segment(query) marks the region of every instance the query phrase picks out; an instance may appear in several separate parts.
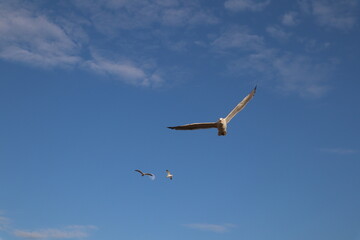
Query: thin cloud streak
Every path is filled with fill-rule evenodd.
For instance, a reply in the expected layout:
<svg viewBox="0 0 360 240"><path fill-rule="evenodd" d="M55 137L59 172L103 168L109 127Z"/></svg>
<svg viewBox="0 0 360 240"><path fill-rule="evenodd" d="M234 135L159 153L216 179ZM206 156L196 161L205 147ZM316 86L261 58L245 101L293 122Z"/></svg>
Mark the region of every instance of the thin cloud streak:
<svg viewBox="0 0 360 240"><path fill-rule="evenodd" d="M356 0L344 0L340 1L322 0L300 0L299 3L301 9L304 13L309 14L315 17L317 23L321 26L329 27L341 30L348 30L352 28L356 24L357 18L358 4Z"/></svg>
<svg viewBox="0 0 360 240"><path fill-rule="evenodd" d="M34 231L21 230L17 229L13 231L13 235L17 237L25 238L38 239L79 239L89 237L89 231L92 230L97 230L97 227L92 225L70 225L72 226L68 226L63 229L52 229L54 228L45 229Z"/></svg>
<svg viewBox="0 0 360 240"><path fill-rule="evenodd" d="M32 231L15 230L13 234L17 237L25 238L38 239L44 239L48 238L55 239L64 239L79 238L83 238L88 237L88 233L80 231L67 231L55 229L44 229L46 230Z"/></svg>
<svg viewBox="0 0 360 240"><path fill-rule="evenodd" d="M321 151L329 153L332 153L344 155L353 154L357 153L358 151L354 149L340 148L324 148L322 149L321 150Z"/></svg>
<svg viewBox="0 0 360 240"><path fill-rule="evenodd" d="M227 10L232 11L243 11L247 10L254 11L259 11L263 10L266 6L270 4L270 0L263 1L249 0L227 0L224 4L224 6Z"/></svg>
<svg viewBox="0 0 360 240"><path fill-rule="evenodd" d="M249 33L245 28L239 28L232 28L223 33L223 34L213 41L212 45L220 49L239 49L245 51L258 51L264 48L264 42L262 37L260 36Z"/></svg>
<svg viewBox="0 0 360 240"><path fill-rule="evenodd" d="M86 61L84 64L85 68L92 70L101 74L106 74L114 76L123 81L133 85L142 86L150 86L157 87L162 85L163 81L161 76L156 69L150 69L147 71L140 67L135 65L135 64L128 60L118 61L113 61L94 55L92 60Z"/></svg>
<svg viewBox="0 0 360 240"><path fill-rule="evenodd" d="M221 233L227 232L232 228L236 226L232 224L214 224L198 223L194 223L192 224L184 224L184 226L190 228L204 231L208 231L212 232Z"/></svg>
<svg viewBox="0 0 360 240"><path fill-rule="evenodd" d="M82 239L90 236L90 232L98 229L98 227L93 225L70 225L63 228L50 228L38 230L32 231L34 230L24 230L18 229L12 226L10 219L6 217L0 215L0 232L4 232L20 238L35 239Z"/></svg>

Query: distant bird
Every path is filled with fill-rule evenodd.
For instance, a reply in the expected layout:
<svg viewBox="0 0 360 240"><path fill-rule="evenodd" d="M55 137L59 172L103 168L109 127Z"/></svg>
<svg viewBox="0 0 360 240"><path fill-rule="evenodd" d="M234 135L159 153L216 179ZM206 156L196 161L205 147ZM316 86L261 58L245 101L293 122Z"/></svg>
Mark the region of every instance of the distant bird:
<svg viewBox="0 0 360 240"><path fill-rule="evenodd" d="M218 130L218 136L225 136L227 133L227 125L236 114L240 112L253 97L255 95L256 89L256 85L255 87L238 105L224 118L219 118L218 122L200 123L194 123L185 125L170 127L167 128L178 130L194 130L198 129L217 128Z"/></svg>
<svg viewBox="0 0 360 240"><path fill-rule="evenodd" d="M150 178L154 180L155 176L154 174L148 173L144 173L140 170L136 169L135 171L140 173L142 175L140 176L145 176L146 175L150 177Z"/></svg>
<svg viewBox="0 0 360 240"><path fill-rule="evenodd" d="M166 178L170 178L168 179L172 180L173 176L170 172L169 170L166 170L167 175Z"/></svg>

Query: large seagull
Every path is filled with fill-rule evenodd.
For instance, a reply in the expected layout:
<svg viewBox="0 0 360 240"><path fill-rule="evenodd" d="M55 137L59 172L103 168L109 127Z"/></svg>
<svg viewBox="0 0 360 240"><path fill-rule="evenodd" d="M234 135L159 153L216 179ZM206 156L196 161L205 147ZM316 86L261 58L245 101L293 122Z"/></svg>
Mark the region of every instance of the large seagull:
<svg viewBox="0 0 360 240"><path fill-rule="evenodd" d="M256 85L255 87L238 105L224 118L219 118L218 122L198 123L194 123L185 125L170 127L167 128L178 130L193 130L200 129L217 128L218 130L218 135L221 136L225 136L227 133L227 125L236 114L240 112L253 97L255 95L256 89Z"/></svg>

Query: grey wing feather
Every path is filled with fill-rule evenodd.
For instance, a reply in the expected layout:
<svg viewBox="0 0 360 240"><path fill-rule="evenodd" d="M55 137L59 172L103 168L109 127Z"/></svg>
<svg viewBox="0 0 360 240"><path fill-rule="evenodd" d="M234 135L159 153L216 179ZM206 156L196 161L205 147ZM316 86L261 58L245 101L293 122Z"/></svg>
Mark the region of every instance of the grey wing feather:
<svg viewBox="0 0 360 240"><path fill-rule="evenodd" d="M135 170L134 171L141 173L139 174L143 174L143 172L137 169Z"/></svg>
<svg viewBox="0 0 360 240"><path fill-rule="evenodd" d="M227 115L225 119L227 123L229 123L233 117L243 109L246 105L253 97L255 95L256 89L256 85L255 87L240 103Z"/></svg>
<svg viewBox="0 0 360 240"><path fill-rule="evenodd" d="M187 130L204 129L213 128L217 128L216 122L211 122L213 123L194 123L185 125L170 127L167 128L178 130Z"/></svg>
<svg viewBox="0 0 360 240"><path fill-rule="evenodd" d="M144 175L152 176L154 175L150 173L145 173Z"/></svg>

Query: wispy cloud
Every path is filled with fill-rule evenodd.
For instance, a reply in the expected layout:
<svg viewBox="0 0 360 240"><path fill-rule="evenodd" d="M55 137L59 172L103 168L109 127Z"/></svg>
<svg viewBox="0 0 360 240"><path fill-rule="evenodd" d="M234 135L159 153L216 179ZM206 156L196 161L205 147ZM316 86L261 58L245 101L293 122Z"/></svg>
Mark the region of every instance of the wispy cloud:
<svg viewBox="0 0 360 240"><path fill-rule="evenodd" d="M163 79L157 70L152 68L150 69L145 69L145 67L138 66L130 61L128 60L123 60L115 61L106 59L96 55L94 55L92 60L86 61L84 65L87 68L100 73L114 76L121 80L130 84L144 86L152 86L156 87L161 85L163 83Z"/></svg>
<svg viewBox="0 0 360 240"><path fill-rule="evenodd" d="M321 151L329 153L342 154L342 155L353 154L357 153L358 151L354 149L342 148L324 148L322 149L321 150Z"/></svg>
<svg viewBox="0 0 360 240"><path fill-rule="evenodd" d="M272 25L267 27L266 30L272 37L277 39L280 40L287 40L291 35L292 34L288 33L280 27L276 25Z"/></svg>
<svg viewBox="0 0 360 240"><path fill-rule="evenodd" d="M216 224L198 223L195 223L191 224L184 224L184 226L190 228L200 230L213 232L220 233L228 232L230 229L235 227L235 225L233 224Z"/></svg>
<svg viewBox="0 0 360 240"><path fill-rule="evenodd" d="M0 216L0 231L3 231L8 228L8 226L10 223L10 219L3 216Z"/></svg>
<svg viewBox="0 0 360 240"><path fill-rule="evenodd" d="M275 58L272 65L276 71L276 73L282 81L281 90L288 92L298 92L301 96L306 97L319 97L329 90L327 85L326 85L330 76L330 71L331 67L329 65L320 63L315 63L311 58L300 55L286 54Z"/></svg>
<svg viewBox="0 0 360 240"><path fill-rule="evenodd" d="M65 65L72 65L80 61L80 57L78 55L78 46L66 33L62 28L48 20L46 16L40 14L34 13L22 8L14 8L0 3L0 58L7 60L20 62L43 67Z"/></svg>
<svg viewBox="0 0 360 240"><path fill-rule="evenodd" d="M141 0L121 1L106 0L104 1L96 0L88 1L78 0L74 3L79 9L89 16L96 29L100 32L107 34L116 34L117 31L123 29L145 29L152 26L154 24L159 24L167 26L186 26L214 24L218 22L217 18L214 14L202 9L196 1L170 0L145 1Z"/></svg>
<svg viewBox="0 0 360 240"><path fill-rule="evenodd" d="M212 15L204 11L200 10L196 10L192 8L171 8L169 9L165 9L161 14L161 20L162 24L166 25L175 26L189 25L210 24L216 24L218 21L218 19Z"/></svg>
<svg viewBox="0 0 360 240"><path fill-rule="evenodd" d="M52 228L33 231L25 230L21 230L17 229L13 231L13 235L17 237L25 238L38 239L80 239L85 238L89 236L89 231L98 229L97 228L97 227L90 225L71 225L73 226L68 226L62 229L54 229Z"/></svg>
<svg viewBox="0 0 360 240"><path fill-rule="evenodd" d="M313 59L305 55L290 53L283 53L282 51L274 49L264 49L264 50L250 54L235 61L230 67L231 70L237 73L248 72L246 73L254 74L261 79L270 81L277 89L285 94L290 94L294 93L306 98L317 98L323 96L329 89L328 83L331 76L331 71L334 65L330 62L326 63L318 63Z"/></svg>
<svg viewBox="0 0 360 240"><path fill-rule="evenodd" d="M264 42L262 37L254 34L249 33L246 28L240 27L235 27L237 28L232 28L228 30L221 35L216 39L214 40L212 44L216 47L220 49L238 49L246 51L257 51L263 48L264 46Z"/></svg>
<svg viewBox="0 0 360 240"><path fill-rule="evenodd" d="M36 231L16 230L13 231L13 234L17 237L25 238L38 239L76 239L85 238L89 236L88 230L90 229L86 226L81 227L80 229L79 225L77 228L66 229L44 229Z"/></svg>
<svg viewBox="0 0 360 240"><path fill-rule="evenodd" d="M129 59L124 58L120 61L115 61L93 54L91 45L84 49L84 42L86 43L88 38L85 32L80 28L73 25L64 19L56 23L40 12L32 9L37 7L25 5L23 8L19 1L19 3L12 4L0 3L0 58L10 61L19 62L39 67L80 67L91 70L97 73L106 74L116 77L124 82L138 86L160 86L163 81L162 75L158 69L151 69L135 64ZM104 1L110 6L121 2ZM83 51L90 52L86 57L81 55Z"/></svg>
<svg viewBox="0 0 360 240"><path fill-rule="evenodd" d="M289 12L284 14L282 17L281 21L283 25L290 26L294 26L298 24L299 23L298 14L299 13L291 11Z"/></svg>
<svg viewBox="0 0 360 240"><path fill-rule="evenodd" d="M214 40L212 43L216 50L220 50L238 58L228 65L231 72L243 74L248 73L269 81L281 91L287 94L296 93L303 97L319 97L325 94L329 89L328 84L334 64L332 60L318 62L313 58L304 54L286 52L281 49L271 48L268 47L263 37L252 33L244 27L232 27ZM281 40L286 40L290 35L277 26L271 26L266 29L269 34ZM241 52L238 54L232 54L237 50Z"/></svg>
<svg viewBox="0 0 360 240"><path fill-rule="evenodd" d="M261 1L253 0L228 0L224 3L224 7L228 10L233 11L243 11L247 10L254 11L259 11L263 10L266 6L270 4L270 0Z"/></svg>
<svg viewBox="0 0 360 240"><path fill-rule="evenodd" d="M20 238L41 239L82 239L90 236L91 231L99 229L93 225L71 225L61 228L50 228L38 230L22 230L12 226L10 219L4 216L0 216L0 231L13 235Z"/></svg>
<svg viewBox="0 0 360 240"><path fill-rule="evenodd" d="M352 28L355 24L357 20L358 4L356 0L344 0L340 1L326 0L300 0L299 3L302 10L305 13L313 15L319 25L344 30L348 30Z"/></svg>

